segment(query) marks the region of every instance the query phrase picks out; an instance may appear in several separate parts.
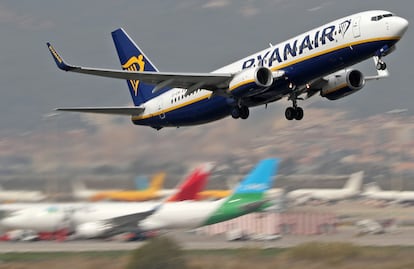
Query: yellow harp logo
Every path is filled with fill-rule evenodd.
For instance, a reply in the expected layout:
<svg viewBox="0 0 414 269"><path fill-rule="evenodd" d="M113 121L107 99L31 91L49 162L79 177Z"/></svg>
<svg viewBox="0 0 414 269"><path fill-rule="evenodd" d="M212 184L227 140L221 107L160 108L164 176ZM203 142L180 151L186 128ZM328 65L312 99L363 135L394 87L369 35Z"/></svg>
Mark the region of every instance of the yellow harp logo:
<svg viewBox="0 0 414 269"><path fill-rule="evenodd" d="M138 57L134 56L129 59L126 63L122 65L122 67L124 70L133 71L144 71L145 63L143 57L143 55L139 55ZM137 96L139 83L139 80L129 80L133 89L134 89L135 96Z"/></svg>

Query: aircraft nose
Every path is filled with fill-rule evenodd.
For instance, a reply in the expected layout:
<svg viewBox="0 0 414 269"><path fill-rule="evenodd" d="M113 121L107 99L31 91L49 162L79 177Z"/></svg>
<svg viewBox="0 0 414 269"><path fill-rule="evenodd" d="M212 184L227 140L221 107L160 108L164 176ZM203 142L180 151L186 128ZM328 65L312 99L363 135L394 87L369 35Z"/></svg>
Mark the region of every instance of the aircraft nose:
<svg viewBox="0 0 414 269"><path fill-rule="evenodd" d="M407 19L401 17L397 17L396 19L395 17L395 28L399 36L403 36L408 28L409 24L408 20L405 20Z"/></svg>

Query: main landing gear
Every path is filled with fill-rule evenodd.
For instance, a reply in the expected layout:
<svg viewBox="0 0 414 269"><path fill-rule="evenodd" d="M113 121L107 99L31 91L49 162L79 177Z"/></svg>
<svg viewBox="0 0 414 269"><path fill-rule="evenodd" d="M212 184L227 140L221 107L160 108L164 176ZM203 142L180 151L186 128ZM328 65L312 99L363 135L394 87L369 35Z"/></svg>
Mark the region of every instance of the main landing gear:
<svg viewBox="0 0 414 269"><path fill-rule="evenodd" d="M232 109L231 114L231 116L235 119L241 118L242 119L247 119L249 116L249 108L246 106L236 106Z"/></svg>
<svg viewBox="0 0 414 269"><path fill-rule="evenodd" d="M292 119L298 120L302 120L304 115L304 112L302 108L297 106L297 96L293 95L288 99L292 100L293 104L293 106L292 107L288 107L285 111L285 116L287 120L294 120Z"/></svg>

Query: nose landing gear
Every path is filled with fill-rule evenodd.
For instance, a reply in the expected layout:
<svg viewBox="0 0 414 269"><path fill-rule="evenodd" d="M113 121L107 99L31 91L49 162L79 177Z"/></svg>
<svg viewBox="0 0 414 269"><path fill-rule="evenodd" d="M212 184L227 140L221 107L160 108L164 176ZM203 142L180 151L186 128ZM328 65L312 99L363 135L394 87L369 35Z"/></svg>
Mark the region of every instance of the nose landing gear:
<svg viewBox="0 0 414 269"><path fill-rule="evenodd" d="M376 64L376 69L379 70L386 70L387 66L385 62L380 59L382 58L379 58Z"/></svg>

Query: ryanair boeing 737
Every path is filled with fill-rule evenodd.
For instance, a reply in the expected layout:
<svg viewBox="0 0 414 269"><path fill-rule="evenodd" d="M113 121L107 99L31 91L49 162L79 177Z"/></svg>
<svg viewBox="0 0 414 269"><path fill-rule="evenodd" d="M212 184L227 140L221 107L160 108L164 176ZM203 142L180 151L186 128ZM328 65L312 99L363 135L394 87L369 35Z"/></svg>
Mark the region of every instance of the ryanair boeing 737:
<svg viewBox="0 0 414 269"><path fill-rule="evenodd" d="M272 45L261 51L209 73L180 73L160 72L150 60L126 33L123 29L115 30L112 35L123 70L99 69L68 65L49 42L47 45L58 67L67 71L126 80L135 106L125 107L96 107L62 108L57 110L111 114L130 115L135 125L146 125L155 128L187 126L206 123L221 119L230 115L234 118L248 119L250 107L266 105L286 97L293 105L285 110L285 115L288 120L302 120L304 112L297 102L311 97L318 93L329 100L336 100L361 90L367 81L387 77L388 73L383 57L394 51L396 43L402 38L408 27L408 21L387 11L366 11L339 19L278 44ZM364 76L361 71L349 67L372 57L378 71L375 76Z"/></svg>

